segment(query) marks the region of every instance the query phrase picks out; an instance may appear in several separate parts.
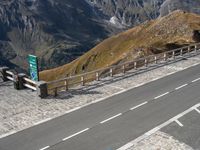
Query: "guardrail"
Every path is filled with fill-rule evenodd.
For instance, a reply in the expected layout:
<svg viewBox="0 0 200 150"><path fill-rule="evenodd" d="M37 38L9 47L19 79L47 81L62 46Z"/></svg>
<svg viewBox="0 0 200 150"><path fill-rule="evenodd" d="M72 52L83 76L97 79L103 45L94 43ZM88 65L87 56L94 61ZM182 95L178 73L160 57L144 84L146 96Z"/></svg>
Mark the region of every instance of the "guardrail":
<svg viewBox="0 0 200 150"><path fill-rule="evenodd" d="M24 89L26 87L35 91L37 90L37 83L34 81L33 81L26 76L26 75L21 73L19 74L14 73L11 71L10 71L8 67L1 67L0 69L1 77L3 80L4 81L10 80L11 81L14 83L16 89L21 90L19 89Z"/></svg>
<svg viewBox="0 0 200 150"><path fill-rule="evenodd" d="M178 56L183 56L192 52L195 54L198 54L200 50L200 43L196 43L198 44L194 44L180 48L161 53L145 57L130 61L125 62L115 65L108 67L103 68L89 72L65 78L59 80L51 81L52 82L38 81L38 82L30 80L25 74L19 73L21 74L16 74L11 71L10 71L8 67L0 67L0 77L3 81L7 81L9 80L13 82L14 84L15 89L20 90L26 88L28 88L34 91L37 91L38 96L42 98L44 98L48 96L48 95L52 95L57 96L60 91L68 91L70 87L71 88L77 85L82 85L83 87L87 83L95 80L99 81L100 79L108 76L112 77L116 74L122 73L124 74L128 71L134 69L136 70L143 66L148 67L149 64L156 64L162 62L166 62L170 60L176 60L177 55Z"/></svg>
<svg viewBox="0 0 200 150"><path fill-rule="evenodd" d="M4 82L9 81L11 81L15 84L13 84L15 89L17 90L21 90L27 88L28 88L34 91L37 91L39 97L43 98L48 96L47 90L47 86L46 82L41 81L39 82L34 81L28 78L27 75L26 75L22 73L17 74L12 72L13 71L10 71L8 67L1 67L0 70L0 76Z"/></svg>
<svg viewBox="0 0 200 150"><path fill-rule="evenodd" d="M162 61L164 61L175 60L177 56L182 56L186 54L188 54L192 52L197 53L200 49L200 43L196 43L191 45L176 49L157 54L141 58L131 61L126 62L108 67L103 68L89 72L69 77L58 80L47 82L48 92L48 94L52 94L57 97L58 92L65 90L66 91L70 88L76 86L76 85L80 85L84 86L87 83L95 80L99 81L101 77L102 78L109 76L113 77L115 74L124 73L124 74L128 71L132 69L136 70L144 66L148 67L149 64L158 63Z"/></svg>

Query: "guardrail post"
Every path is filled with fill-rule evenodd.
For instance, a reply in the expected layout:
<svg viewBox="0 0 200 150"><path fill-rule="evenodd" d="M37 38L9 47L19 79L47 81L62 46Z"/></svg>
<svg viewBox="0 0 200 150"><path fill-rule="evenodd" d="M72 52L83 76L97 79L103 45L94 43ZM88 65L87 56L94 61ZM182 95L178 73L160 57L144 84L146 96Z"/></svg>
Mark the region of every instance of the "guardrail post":
<svg viewBox="0 0 200 150"><path fill-rule="evenodd" d="M96 72L96 81L99 81L99 72Z"/></svg>
<svg viewBox="0 0 200 150"><path fill-rule="evenodd" d="M54 90L54 95L55 97L59 95L58 94L57 86Z"/></svg>
<svg viewBox="0 0 200 150"><path fill-rule="evenodd" d="M110 76L113 77L113 68L110 68Z"/></svg>
<svg viewBox="0 0 200 150"><path fill-rule="evenodd" d="M0 70L0 74L1 72L3 82L8 81L8 79L6 77L6 71L10 70L9 69L8 67L1 67Z"/></svg>
<svg viewBox="0 0 200 150"><path fill-rule="evenodd" d="M68 80L65 80L65 87L66 89L64 90L68 91L69 87L68 89Z"/></svg>
<svg viewBox="0 0 200 150"><path fill-rule="evenodd" d="M137 69L137 62L134 62L134 69Z"/></svg>
<svg viewBox="0 0 200 150"><path fill-rule="evenodd" d="M81 79L82 86L85 86L84 76L82 76Z"/></svg>
<svg viewBox="0 0 200 150"><path fill-rule="evenodd" d="M175 52L174 50L172 56L175 61Z"/></svg>
<svg viewBox="0 0 200 150"><path fill-rule="evenodd" d="M14 74L13 77L14 88L17 90L20 90L25 89L24 83L24 79L22 78L26 77L26 75L22 73L20 74Z"/></svg>
<svg viewBox="0 0 200 150"><path fill-rule="evenodd" d="M148 67L148 61L145 57L145 67Z"/></svg>
<svg viewBox="0 0 200 150"><path fill-rule="evenodd" d="M124 64L122 67L123 71L123 75L124 74L126 73L126 69Z"/></svg>
<svg viewBox="0 0 200 150"><path fill-rule="evenodd" d="M19 74L18 74L19 88L19 90L27 88L24 86L24 79L22 79L26 77L26 74L22 73L21 73Z"/></svg>
<svg viewBox="0 0 200 150"><path fill-rule="evenodd" d="M154 57L155 64L157 64L157 56Z"/></svg>
<svg viewBox="0 0 200 150"><path fill-rule="evenodd" d="M37 90L37 93L39 97L44 98L48 96L48 91L47 82L43 81L39 81L39 83L38 81L36 86ZM57 92L57 89L56 90Z"/></svg>
<svg viewBox="0 0 200 150"><path fill-rule="evenodd" d="M167 55L168 54L164 53L164 61L167 61Z"/></svg>
<svg viewBox="0 0 200 150"><path fill-rule="evenodd" d="M191 49L190 45L189 47L188 45L188 53L190 53Z"/></svg>
<svg viewBox="0 0 200 150"><path fill-rule="evenodd" d="M180 56L184 55L183 54L183 49L181 49L180 52Z"/></svg>
<svg viewBox="0 0 200 150"><path fill-rule="evenodd" d="M195 45L195 53L197 53L197 45Z"/></svg>

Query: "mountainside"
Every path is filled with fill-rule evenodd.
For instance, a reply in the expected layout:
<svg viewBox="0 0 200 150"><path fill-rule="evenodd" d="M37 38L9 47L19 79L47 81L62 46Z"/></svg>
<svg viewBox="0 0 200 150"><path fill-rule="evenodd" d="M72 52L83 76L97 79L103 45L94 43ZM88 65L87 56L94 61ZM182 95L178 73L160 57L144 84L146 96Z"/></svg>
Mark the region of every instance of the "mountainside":
<svg viewBox="0 0 200 150"><path fill-rule="evenodd" d="M91 5L94 9L98 10L103 14L105 19L110 21L110 22L118 27L122 27L121 28L125 27L129 27L135 25L137 25L147 20L149 20L157 18L160 14L160 8L163 3L166 0L87 0Z"/></svg>
<svg viewBox="0 0 200 150"><path fill-rule="evenodd" d="M0 65L6 65L10 67L19 67L27 70L28 66L26 59L28 54L33 54L39 56L40 70L56 67L68 63L77 58L99 43L105 38L149 20L154 19L160 16L164 16L170 12L177 9L181 9L192 12L199 13L200 4L200 0L123 0L0 0Z"/></svg>
<svg viewBox="0 0 200 150"><path fill-rule="evenodd" d="M71 63L65 65L57 68L41 72L40 75L42 80L52 80L64 77L71 75L82 73L85 71L89 71L119 63L124 61L131 60L151 54L159 53L165 51L187 45L196 42L200 42L200 16L195 14L190 13L186 13L182 11L176 11L166 16L142 24L136 27L112 37L105 40L101 43L85 54Z"/></svg>
<svg viewBox="0 0 200 150"><path fill-rule="evenodd" d="M162 5L160 11L160 15L163 16L167 15L169 13L173 12L175 10L180 9L188 12L192 12L195 13L200 14L200 0L165 0L165 1Z"/></svg>
<svg viewBox="0 0 200 150"><path fill-rule="evenodd" d="M0 2L0 46L1 64L5 63L2 59L4 59L25 68L27 67L26 61L27 55L30 53L39 56L40 62L43 67L48 66L49 68L55 66L69 62L82 54L89 49L95 44L106 37L112 32L113 32L114 28L110 31L108 26L102 23L100 18L93 11L88 3L82 0L12 0L5 0Z"/></svg>

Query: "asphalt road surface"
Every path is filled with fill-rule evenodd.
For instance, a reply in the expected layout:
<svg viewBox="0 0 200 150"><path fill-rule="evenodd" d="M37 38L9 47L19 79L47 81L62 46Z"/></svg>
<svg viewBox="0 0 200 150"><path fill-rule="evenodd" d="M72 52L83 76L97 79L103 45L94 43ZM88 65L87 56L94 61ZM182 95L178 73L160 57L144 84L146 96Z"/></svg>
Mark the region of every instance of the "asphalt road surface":
<svg viewBox="0 0 200 150"><path fill-rule="evenodd" d="M200 65L199 65L155 81L114 96L103 101L93 104L70 113L47 122L22 131L4 138L0 140L0 150L43 150L47 149L54 150L113 150L118 148L164 122L200 102Z"/></svg>
<svg viewBox="0 0 200 150"><path fill-rule="evenodd" d="M174 122L167 126L162 129L161 131L166 133L172 136L176 139L182 142L183 142L191 147L195 150L200 150L200 106L197 111L193 110L193 111L180 118L179 121L181 124L181 126L175 122Z"/></svg>

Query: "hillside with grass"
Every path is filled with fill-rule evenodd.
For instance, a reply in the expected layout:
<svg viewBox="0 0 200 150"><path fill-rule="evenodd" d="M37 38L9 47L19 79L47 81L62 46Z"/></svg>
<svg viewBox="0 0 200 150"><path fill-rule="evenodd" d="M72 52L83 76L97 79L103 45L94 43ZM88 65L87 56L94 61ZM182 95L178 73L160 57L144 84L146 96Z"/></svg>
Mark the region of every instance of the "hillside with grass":
<svg viewBox="0 0 200 150"><path fill-rule="evenodd" d="M142 24L131 29L111 37L105 40L92 49L82 56L68 64L53 69L47 70L40 72L40 78L43 80L49 81L66 77L73 75L78 74L89 71L124 62L124 61L131 60L152 54L156 54L193 43L200 42L200 16L196 14L188 13L181 11L174 11L168 15Z"/></svg>

